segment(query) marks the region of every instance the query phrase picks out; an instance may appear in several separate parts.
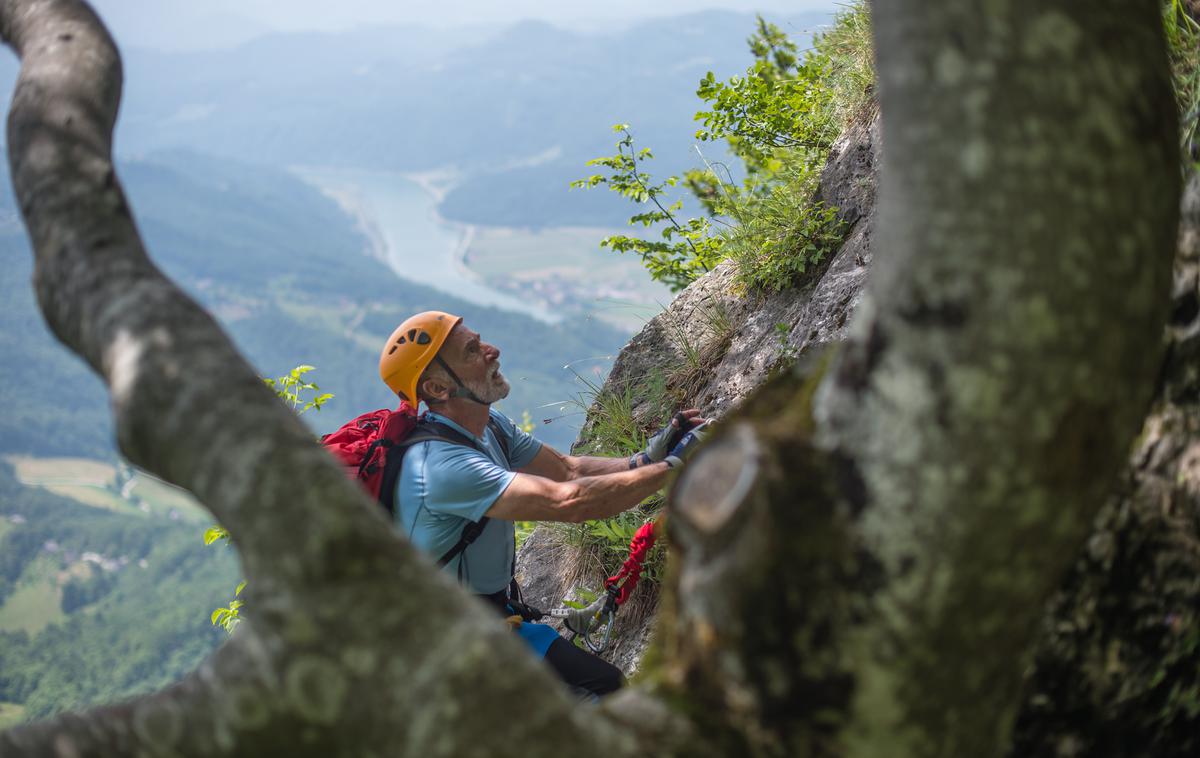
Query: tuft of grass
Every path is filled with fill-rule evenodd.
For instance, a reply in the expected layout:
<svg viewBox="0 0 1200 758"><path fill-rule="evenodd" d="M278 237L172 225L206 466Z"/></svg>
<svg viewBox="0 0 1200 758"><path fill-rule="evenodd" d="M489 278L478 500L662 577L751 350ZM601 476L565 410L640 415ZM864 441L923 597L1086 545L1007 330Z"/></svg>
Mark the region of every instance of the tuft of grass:
<svg viewBox="0 0 1200 758"><path fill-rule="evenodd" d="M695 405L699 391L715 367L727 353L736 329L727 307L724 303L709 296L695 307L690 316L702 326L697 335L668 312L663 316L667 331L672 341L685 357L683 363L669 371L666 376L666 393L675 406L686 407Z"/></svg>
<svg viewBox="0 0 1200 758"><path fill-rule="evenodd" d="M1200 24L1183 0L1165 0L1163 7L1164 24L1175 92L1182 121L1181 130L1181 141L1185 160L1193 164L1200 163L1200 93Z"/></svg>
<svg viewBox="0 0 1200 758"><path fill-rule="evenodd" d="M619 387L604 388L598 383L576 374L584 388L572 402L589 413L583 432L584 438L575 451L577 454L610 457L627 457L643 449L649 435L657 428L656 424L669 415L665 381L661 372L656 371L639 381L625 383ZM638 408L644 409L639 415Z"/></svg>
<svg viewBox="0 0 1200 758"><path fill-rule="evenodd" d="M829 30L814 37L813 54L822 60L826 72L822 85L832 93L828 101L828 119L837 125L839 132L850 124L858 112L870 102L874 94L875 75L872 31L869 4L863 0L854 0L835 16L834 22Z"/></svg>
<svg viewBox="0 0 1200 758"><path fill-rule="evenodd" d="M743 290L774 292L801 285L816 266L837 250L845 237L846 225L838 216L836 208L813 200L819 177L820 165L807 156L793 156L765 197L754 203L753 212L746 213L743 223L722 232L725 253L736 263L736 284Z"/></svg>

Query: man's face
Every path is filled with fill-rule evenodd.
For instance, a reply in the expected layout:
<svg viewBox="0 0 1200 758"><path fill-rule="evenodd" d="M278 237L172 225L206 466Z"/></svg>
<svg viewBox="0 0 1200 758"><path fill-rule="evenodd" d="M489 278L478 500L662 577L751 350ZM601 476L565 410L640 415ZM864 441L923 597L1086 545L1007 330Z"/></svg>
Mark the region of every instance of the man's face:
<svg viewBox="0 0 1200 758"><path fill-rule="evenodd" d="M440 352L441 356L451 367L466 387L485 403L493 403L507 397L511 388L509 383L500 371L499 349L481 340L479 334L469 329L464 323L460 323L452 331Z"/></svg>

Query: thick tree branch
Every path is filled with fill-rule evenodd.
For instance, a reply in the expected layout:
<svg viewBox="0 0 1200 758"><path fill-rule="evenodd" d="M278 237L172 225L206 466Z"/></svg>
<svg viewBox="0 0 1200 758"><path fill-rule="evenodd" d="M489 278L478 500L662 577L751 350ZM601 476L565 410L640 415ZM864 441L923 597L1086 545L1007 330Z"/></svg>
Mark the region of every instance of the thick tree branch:
<svg viewBox="0 0 1200 758"><path fill-rule="evenodd" d="M807 379L783 378L754 399L736 424L705 450L672 491L672 535L682 556L667 605L677 616L664 635L665 691L683 697L727 754L795 755L984 756L1004 753L1036 621L1113 483L1146 410L1161 353L1179 193L1175 112L1156 7L1108 0L1081 7L1063 0L945 3L893 0L874 4L885 156L875 271L852 339L829 372L816 365ZM751 484L733 485L751 471Z"/></svg>
<svg viewBox="0 0 1200 758"><path fill-rule="evenodd" d="M859 532L882 568L872 623L859 630L854 746L896 754L989 755L1004 749L1036 620L1119 473L1148 404L1161 354L1178 207L1179 177L1175 114L1161 25L1155 5L1107 0L1081 7L1064 0L1018 0L940 5L896 0L876 5L875 22L884 149L878 262L851 342L825 389L822 430L827 445L852 459L865 493Z"/></svg>

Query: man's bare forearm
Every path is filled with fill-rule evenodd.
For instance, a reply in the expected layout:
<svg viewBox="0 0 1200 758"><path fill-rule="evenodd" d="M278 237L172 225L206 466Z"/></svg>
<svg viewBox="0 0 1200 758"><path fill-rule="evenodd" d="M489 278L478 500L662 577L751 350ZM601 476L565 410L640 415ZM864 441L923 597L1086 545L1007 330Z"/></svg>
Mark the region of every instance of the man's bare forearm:
<svg viewBox="0 0 1200 758"><path fill-rule="evenodd" d="M543 450L531 465L520 471L487 512L488 517L512 521L521 520L578 522L609 517L635 506L664 486L670 467L665 463L648 463L629 469L629 459L576 458L552 454ZM576 478L574 461L584 461L583 470L597 472Z"/></svg>
<svg viewBox="0 0 1200 758"><path fill-rule="evenodd" d="M616 473L630 470L630 458L613 458L590 456L577 456L571 458L572 466L572 479Z"/></svg>
<svg viewBox="0 0 1200 758"><path fill-rule="evenodd" d="M655 463L629 470L626 458L623 470L583 477L570 482L571 494L563 509L569 521L583 521L607 518L632 508L657 491L666 483L669 467L664 463ZM612 461L615 459L591 459L599 461Z"/></svg>

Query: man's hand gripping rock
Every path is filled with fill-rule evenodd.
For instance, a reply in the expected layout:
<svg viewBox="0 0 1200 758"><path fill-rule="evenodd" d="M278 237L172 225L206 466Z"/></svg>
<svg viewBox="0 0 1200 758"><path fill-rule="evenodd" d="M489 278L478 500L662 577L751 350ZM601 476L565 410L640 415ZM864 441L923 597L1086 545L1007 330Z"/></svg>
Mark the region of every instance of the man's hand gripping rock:
<svg viewBox="0 0 1200 758"><path fill-rule="evenodd" d="M707 432L708 421L701 417L698 409L692 408L675 413L669 424L651 437L645 450L631 457L628 464L631 469L657 462L666 462L672 467L679 465ZM690 437L695 432L695 436Z"/></svg>

